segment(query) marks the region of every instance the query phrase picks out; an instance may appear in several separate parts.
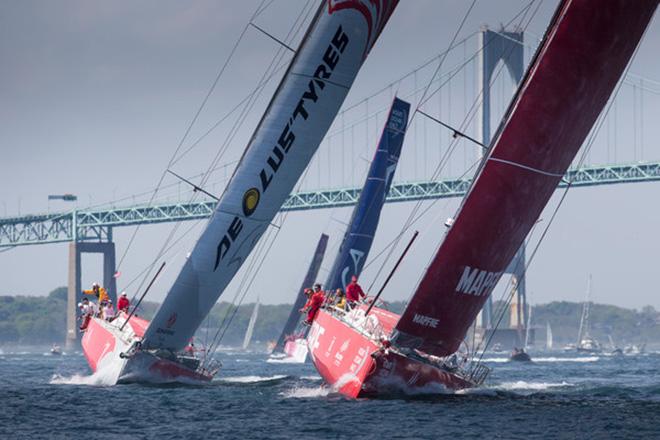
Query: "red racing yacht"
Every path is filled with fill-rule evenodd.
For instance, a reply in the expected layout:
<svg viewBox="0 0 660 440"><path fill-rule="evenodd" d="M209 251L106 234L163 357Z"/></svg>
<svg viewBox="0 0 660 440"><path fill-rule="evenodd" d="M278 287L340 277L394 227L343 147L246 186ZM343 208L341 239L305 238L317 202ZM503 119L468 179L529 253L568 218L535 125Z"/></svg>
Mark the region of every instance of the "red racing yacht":
<svg viewBox="0 0 660 440"><path fill-rule="evenodd" d="M658 0L562 0L484 158L471 187L403 314L399 316L377 307L368 310L364 306L348 313L328 307L319 311L308 336L308 343L313 363L326 382L348 397L378 396L395 393L440 393L479 386L488 375L488 368L463 356L461 351L467 331L552 195L611 95L632 57L658 5Z"/></svg>

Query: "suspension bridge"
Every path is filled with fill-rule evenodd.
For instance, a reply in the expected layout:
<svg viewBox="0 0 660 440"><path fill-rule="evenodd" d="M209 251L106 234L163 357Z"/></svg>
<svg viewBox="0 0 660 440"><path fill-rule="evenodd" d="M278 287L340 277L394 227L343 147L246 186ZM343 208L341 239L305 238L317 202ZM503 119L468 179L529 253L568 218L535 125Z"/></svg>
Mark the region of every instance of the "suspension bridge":
<svg viewBox="0 0 660 440"><path fill-rule="evenodd" d="M442 53L358 103L348 106L340 113L310 165L314 177L304 179L299 190L290 195L283 207L282 211L298 211L350 206L356 203L360 192L358 185L368 165L366 158L375 143L390 101L394 94L417 104L426 83L434 87L433 101L425 101L424 110L464 133L470 133L487 145L490 141L491 127L499 122L524 71L524 60L531 58L536 44L524 42L522 31L494 31L483 27ZM116 297L114 228L203 219L211 215L217 202L208 198L197 201L183 200L157 200L116 207L114 201L106 206L76 209L66 212L28 215L0 218L0 248L69 242L69 281L68 338L76 338L75 307L81 288L81 253L102 253L104 258L104 283L112 297ZM584 149L586 163L602 163L598 165L574 164L559 187L569 184L574 188L660 181L660 160L646 160L648 156L660 159L660 150L654 145L649 146L646 139L658 137L651 132L656 127L644 123L646 112L653 113L660 103L652 98L660 96L660 82L629 73L622 81L619 91L588 143L599 147ZM482 153L465 139L419 115L410 126L395 182L387 198L387 202L406 202L463 196L470 188L474 166ZM448 52L454 64L430 82L426 79ZM206 188L214 192L227 181L226 169L224 177ZM457 178L439 177L459 174ZM471 44L477 51L468 50Z"/></svg>

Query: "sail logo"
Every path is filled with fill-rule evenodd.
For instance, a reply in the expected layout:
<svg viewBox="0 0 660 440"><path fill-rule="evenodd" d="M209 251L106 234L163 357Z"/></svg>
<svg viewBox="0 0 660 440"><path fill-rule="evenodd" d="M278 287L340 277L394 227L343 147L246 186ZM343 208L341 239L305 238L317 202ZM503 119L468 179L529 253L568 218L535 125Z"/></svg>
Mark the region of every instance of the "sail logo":
<svg viewBox="0 0 660 440"><path fill-rule="evenodd" d="M257 207L260 199L260 194L258 188L251 188L247 191L246 191L243 197L242 206L243 212L246 217L248 217L253 214Z"/></svg>
<svg viewBox="0 0 660 440"><path fill-rule="evenodd" d="M247 217L253 213L259 202L261 195L265 194L282 165L296 138L292 126L296 120L308 120L310 113L309 103L315 104L318 102L320 93L325 87L349 42L349 37L339 25L331 41L325 51L321 61L317 66L307 85L307 89L303 93L287 122L283 128L276 144L266 159L266 163L259 173L259 178L261 186L261 192L256 188L251 188L243 195L243 214ZM235 216L226 232L217 246L216 259L213 271L216 271L220 263L225 257L234 243L238 238L243 228L243 223L239 217Z"/></svg>
<svg viewBox="0 0 660 440"><path fill-rule="evenodd" d="M477 268L472 268L464 265L462 274L455 289L456 292L469 295L480 296L489 294L491 290L495 287L503 272L491 272Z"/></svg>
<svg viewBox="0 0 660 440"><path fill-rule="evenodd" d="M353 264L354 270L352 271L354 275L358 275L358 270L359 264L365 254L363 251L356 249L350 249L349 254L353 260ZM342 272L342 281L344 289L349 283L349 274L351 274L351 270L350 266L346 266Z"/></svg>
<svg viewBox="0 0 660 440"><path fill-rule="evenodd" d="M422 326L434 328L437 328L439 321L437 318L433 318L428 316L417 314L415 314L412 320L413 322Z"/></svg>

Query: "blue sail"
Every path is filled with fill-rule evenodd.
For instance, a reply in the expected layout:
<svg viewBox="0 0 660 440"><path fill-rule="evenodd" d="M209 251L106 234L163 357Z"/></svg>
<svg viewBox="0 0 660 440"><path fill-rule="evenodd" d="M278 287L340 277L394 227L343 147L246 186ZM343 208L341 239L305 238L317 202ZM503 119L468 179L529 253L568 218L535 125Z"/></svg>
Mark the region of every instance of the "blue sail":
<svg viewBox="0 0 660 440"><path fill-rule="evenodd" d="M349 226L346 232L325 285L325 290L345 289L353 275L359 276L369 253L377 228L381 211L390 188L402 148L410 109L410 104L396 97L391 107L390 112L357 204L354 209Z"/></svg>

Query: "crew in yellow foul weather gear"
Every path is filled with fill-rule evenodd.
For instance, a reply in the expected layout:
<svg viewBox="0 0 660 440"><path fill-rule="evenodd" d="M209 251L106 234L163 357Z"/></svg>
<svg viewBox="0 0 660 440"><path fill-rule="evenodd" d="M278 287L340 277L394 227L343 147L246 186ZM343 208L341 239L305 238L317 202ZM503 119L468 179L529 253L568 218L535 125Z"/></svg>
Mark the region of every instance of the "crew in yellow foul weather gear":
<svg viewBox="0 0 660 440"><path fill-rule="evenodd" d="M339 287L336 291L336 300L335 307L340 308L338 309L346 310L347 303L346 298L344 293L341 288L340 290Z"/></svg>
<svg viewBox="0 0 660 440"><path fill-rule="evenodd" d="M83 290L82 294L90 295L94 295L97 299L99 304L103 303L109 299L109 297L106 290L97 283L93 283L92 285L92 289L90 290Z"/></svg>

